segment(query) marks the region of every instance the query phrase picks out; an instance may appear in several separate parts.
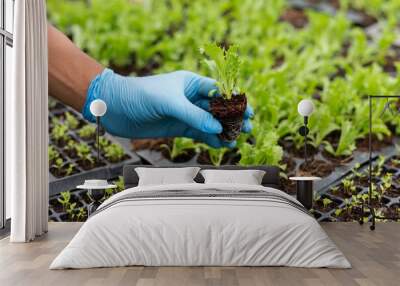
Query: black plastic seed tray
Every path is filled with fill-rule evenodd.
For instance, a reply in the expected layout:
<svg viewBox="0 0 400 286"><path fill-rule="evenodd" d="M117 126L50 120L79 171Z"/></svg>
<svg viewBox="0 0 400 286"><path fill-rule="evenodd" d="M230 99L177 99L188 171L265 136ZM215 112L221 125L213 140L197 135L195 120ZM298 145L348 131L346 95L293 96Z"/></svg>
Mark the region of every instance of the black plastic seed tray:
<svg viewBox="0 0 400 286"><path fill-rule="evenodd" d="M60 147L50 139L49 145L53 146L60 154L64 162L64 167L71 163L75 165L75 169L73 173L66 177L57 178L49 171L49 195L51 196L67 190L73 189L78 185L82 183L87 179L109 179L117 177L122 173L123 164L141 164L141 159L136 154L121 144L113 137L105 133L104 137L112 143L116 143L124 149L125 156L122 161L116 163L112 163L107 160L103 154L100 155L100 162L97 167L87 170L78 164L78 158L72 158L67 155L64 148ZM68 112L75 116L79 121L79 128L91 123L87 122L80 114L71 108L65 106L59 102L53 100L53 104L49 108L49 132L52 128L52 118L59 117ZM78 129L74 130L68 130L67 135L72 139L78 142L84 141L86 143L92 148L91 152L92 157L96 159L97 155L94 138L87 140L80 138L78 134Z"/></svg>
<svg viewBox="0 0 400 286"><path fill-rule="evenodd" d="M321 198L328 198L333 201L334 206L330 210L326 212L322 212L318 210L313 210L315 216L317 217L318 221L334 221L339 220L333 215L337 209L344 209L346 205L345 199L350 203L352 202L352 197L347 198L347 199L335 194L332 189L336 187L340 187L343 179L347 179L356 180L357 178L352 172L348 172L333 184L320 191L318 194ZM385 163L382 168L383 169L381 177L374 177L374 182L379 189L382 184L382 178L384 174L389 173L393 173L392 185L396 190L400 190L400 186L399 182L400 176L400 168L395 168L387 163L396 157L396 151L392 149L391 156L386 157ZM396 207L400 207L400 195L388 195L388 193L383 193L381 197L381 205L388 208L396 206ZM355 195L368 194L368 183L363 185L357 185ZM359 168L358 172L362 173L364 178L368 181L368 164L363 165L365 166Z"/></svg>
<svg viewBox="0 0 400 286"><path fill-rule="evenodd" d="M68 215L64 210L62 206L58 201L59 195L52 195L54 196L50 196L49 203L49 221L62 222L68 221ZM91 202L88 196L87 195L87 190L80 190L74 189L76 190L71 191L71 201L76 203L76 208L74 209L78 209L82 207L83 207L86 211L88 206Z"/></svg>

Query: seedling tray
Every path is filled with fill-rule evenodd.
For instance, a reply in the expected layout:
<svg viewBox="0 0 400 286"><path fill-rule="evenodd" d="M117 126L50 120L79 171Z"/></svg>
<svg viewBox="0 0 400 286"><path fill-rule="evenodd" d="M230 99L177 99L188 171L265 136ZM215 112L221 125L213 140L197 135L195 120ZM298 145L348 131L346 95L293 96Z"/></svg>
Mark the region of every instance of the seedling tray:
<svg viewBox="0 0 400 286"><path fill-rule="evenodd" d="M49 195L51 196L74 188L78 185L82 183L87 179L97 179L99 178L108 180L116 177L122 173L122 169L125 164L140 164L141 160L135 153L131 151L113 137L107 134L102 136L111 142L120 145L124 150L125 155L122 161L116 163L112 163L105 158L104 154L100 154L100 165L88 170L84 170L78 163L79 158L70 158L63 148L58 146L51 138L49 144L61 155L65 166L72 162L75 166L75 172L69 176L60 178L55 177L50 171L49 174ZM65 106L61 103L56 101L49 109L49 124L51 130L52 126L52 118L59 117L68 112L79 120L79 128L91 123L87 122L81 115L71 108ZM78 129L74 130L69 129L67 132L68 137L78 142L84 141L86 143L92 148L91 154L95 159L97 155L94 138L86 140L82 139L78 134Z"/></svg>
<svg viewBox="0 0 400 286"><path fill-rule="evenodd" d="M380 177L373 176L373 181L379 191L383 183L382 179L387 172L393 173L392 186L393 190L399 193L397 196L395 192L389 193L382 193L380 201L375 202L377 203L376 209L400 207L400 186L399 182L400 174L400 168L390 165L391 160L397 157L396 153L393 151L391 155L388 156L382 168L383 171ZM336 206L327 211L313 210L314 214L318 219L318 221L342 221L341 217L336 217L334 212L338 209L345 209L346 205L345 198L332 191L333 188L342 186L342 179L358 180L358 179L352 172L348 172L333 184L320 191L318 195L322 198L329 198ZM368 164L366 164L357 171L363 175L364 184L355 184L357 191L352 194L356 196L359 195L368 194L369 189L368 184ZM347 197L348 203L353 202L353 197ZM373 166L376 166L376 157ZM361 203L360 205L357 207L361 207Z"/></svg>
<svg viewBox="0 0 400 286"><path fill-rule="evenodd" d="M49 217L49 221L59 222L63 222L68 221L68 214L64 211L63 207L59 201L58 203L58 198L60 198L60 194L56 194L49 197L49 208L48 213ZM77 203L76 207L78 210L81 206L82 207L86 210L90 203L91 203L89 198L87 195L87 190L78 190L76 189L69 192L71 192L71 201Z"/></svg>

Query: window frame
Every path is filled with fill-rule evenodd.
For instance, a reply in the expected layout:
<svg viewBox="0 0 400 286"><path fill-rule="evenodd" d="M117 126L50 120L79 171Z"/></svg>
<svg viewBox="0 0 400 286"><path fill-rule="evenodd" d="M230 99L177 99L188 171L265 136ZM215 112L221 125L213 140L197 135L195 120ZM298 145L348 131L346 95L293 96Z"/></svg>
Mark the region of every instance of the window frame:
<svg viewBox="0 0 400 286"><path fill-rule="evenodd" d="M6 54L7 46L13 48L13 34L7 31L6 22L6 17L13 17L14 15L6 15L6 1L11 1L13 6L12 12L14 13L15 0L0 0L0 11L1 15L0 24L0 94L0 237L8 233L9 233L10 223L10 219L7 220L6 215L6 200L5 177L5 141L5 106L6 80L5 81L6 73L6 59L8 55Z"/></svg>

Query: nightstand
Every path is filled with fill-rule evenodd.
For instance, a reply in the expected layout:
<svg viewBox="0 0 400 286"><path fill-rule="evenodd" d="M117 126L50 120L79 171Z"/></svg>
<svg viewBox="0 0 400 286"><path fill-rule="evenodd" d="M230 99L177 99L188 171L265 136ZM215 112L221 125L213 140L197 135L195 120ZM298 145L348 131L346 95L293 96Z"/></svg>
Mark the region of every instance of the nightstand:
<svg viewBox="0 0 400 286"><path fill-rule="evenodd" d="M297 200L301 203L302 203L304 207L308 209L308 210L312 208L313 202L313 185L314 181L321 180L321 178L319 177L311 177L313 176L305 177L300 176L298 177L290 177L289 179L296 182L297 196Z"/></svg>

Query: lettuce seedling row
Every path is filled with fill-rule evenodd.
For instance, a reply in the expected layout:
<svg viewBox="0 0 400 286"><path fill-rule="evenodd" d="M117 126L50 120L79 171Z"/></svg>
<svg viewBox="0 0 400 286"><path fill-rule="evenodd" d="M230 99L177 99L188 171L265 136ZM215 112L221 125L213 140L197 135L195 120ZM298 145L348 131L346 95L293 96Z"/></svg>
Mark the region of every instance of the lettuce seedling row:
<svg viewBox="0 0 400 286"><path fill-rule="evenodd" d="M49 203L49 208L48 213L50 221L60 222L69 221L85 221L87 218L87 211L89 206L92 202L87 193L87 190L82 190L74 188L73 189L50 196ZM124 189L122 177L116 177L109 180L112 183L117 185L117 189L107 189L105 195L104 199L106 199L116 192L120 192Z"/></svg>
<svg viewBox="0 0 400 286"><path fill-rule="evenodd" d="M369 186L368 179L368 164L357 166L347 173L334 183L319 191L316 197L313 212L319 221L359 221L361 214L361 205L362 201L367 202ZM391 216L400 211L400 186L399 182L400 176L400 163L398 154L398 150L392 149L385 154L374 158L372 182L373 181L372 204L377 211L385 214ZM326 207L324 209L324 199ZM369 215L368 219L372 218Z"/></svg>
<svg viewBox="0 0 400 286"><path fill-rule="evenodd" d="M87 179L93 179L97 178L108 179L114 178L122 173L122 167L126 164L138 164L142 162L137 155L120 144L111 136L107 134L102 137L110 144L115 144L123 149L123 154L118 154L122 157L116 163L105 154L105 150L101 147L100 159L97 163L97 155L95 141L95 137L82 138L79 134L85 127L90 126L88 122L83 119L81 115L70 108L52 99L49 108L49 126L50 138L49 145L51 149L59 154L58 163L56 159L49 162L50 166L49 173L49 184L50 196L57 194L63 191L69 190L82 183ZM73 116L77 120L78 124L75 128L68 128L63 139L55 140L51 133L56 125L65 126L66 123L65 118L66 113ZM68 142L73 142L69 147Z"/></svg>

